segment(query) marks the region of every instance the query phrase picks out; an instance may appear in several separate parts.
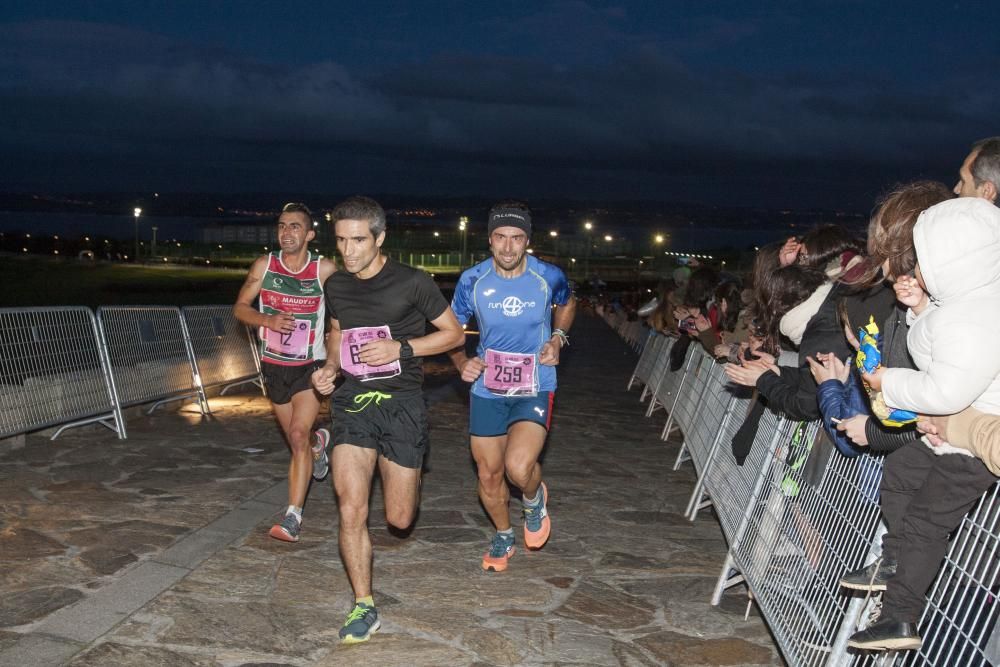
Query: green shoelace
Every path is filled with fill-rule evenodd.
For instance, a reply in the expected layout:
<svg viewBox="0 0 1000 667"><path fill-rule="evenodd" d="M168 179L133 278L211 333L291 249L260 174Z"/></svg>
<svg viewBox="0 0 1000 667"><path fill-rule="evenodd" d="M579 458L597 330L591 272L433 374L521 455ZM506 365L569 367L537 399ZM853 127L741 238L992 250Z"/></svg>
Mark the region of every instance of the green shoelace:
<svg viewBox="0 0 1000 667"><path fill-rule="evenodd" d="M373 391L355 396L354 401L356 405L360 404L360 406L355 409L348 409L344 412L354 413L358 413L366 409L373 402L377 405L381 404L382 399L391 399L393 395L384 393L377 391Z"/></svg>

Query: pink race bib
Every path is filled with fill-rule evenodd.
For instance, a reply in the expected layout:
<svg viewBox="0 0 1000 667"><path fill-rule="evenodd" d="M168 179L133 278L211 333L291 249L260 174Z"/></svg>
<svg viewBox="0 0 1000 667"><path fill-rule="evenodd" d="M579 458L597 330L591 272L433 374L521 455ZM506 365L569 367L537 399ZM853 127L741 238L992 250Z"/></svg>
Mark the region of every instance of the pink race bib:
<svg viewBox="0 0 1000 667"><path fill-rule="evenodd" d="M309 358L310 334L310 321L296 318L293 332L277 332L270 329L264 328L267 351L285 358L305 360Z"/></svg>
<svg viewBox="0 0 1000 667"><path fill-rule="evenodd" d="M379 340L393 340L388 326L384 325L377 327L361 327L343 330L340 348L341 369L362 382L393 377L401 373L401 367L398 360L379 366L371 366L360 361L359 357L361 348L366 343Z"/></svg>
<svg viewBox="0 0 1000 667"><path fill-rule="evenodd" d="M487 350L485 356L484 385L491 393L507 396L535 396L538 390L535 374L535 355Z"/></svg>

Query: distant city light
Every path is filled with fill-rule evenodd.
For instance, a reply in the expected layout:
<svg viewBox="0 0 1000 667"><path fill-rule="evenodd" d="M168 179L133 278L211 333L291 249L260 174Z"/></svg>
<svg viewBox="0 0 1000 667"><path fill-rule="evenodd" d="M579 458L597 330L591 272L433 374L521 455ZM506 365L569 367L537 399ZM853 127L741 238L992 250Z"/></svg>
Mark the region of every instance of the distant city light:
<svg viewBox="0 0 1000 667"><path fill-rule="evenodd" d="M571 258L571 263L576 263L576 259L575 258Z"/></svg>
<svg viewBox="0 0 1000 667"><path fill-rule="evenodd" d="M554 230L551 230L549 233L550 237L558 237L558 231Z"/></svg>
<svg viewBox="0 0 1000 667"><path fill-rule="evenodd" d="M659 244L663 243L665 239L663 235L658 233L655 237L655 241L658 245Z"/></svg>
<svg viewBox="0 0 1000 667"><path fill-rule="evenodd" d="M527 249L527 253L532 254L534 253L533 249L529 248Z"/></svg>
<svg viewBox="0 0 1000 667"><path fill-rule="evenodd" d="M134 217L138 218L141 214L142 212L142 208L138 207L134 207Z"/></svg>
<svg viewBox="0 0 1000 667"><path fill-rule="evenodd" d="M606 242L610 242L613 241L613 237L610 235L606 235L605 234L604 239Z"/></svg>
<svg viewBox="0 0 1000 667"><path fill-rule="evenodd" d="M432 233L434 237L439 237L440 235L440 233L436 231Z"/></svg>
<svg viewBox="0 0 1000 667"><path fill-rule="evenodd" d="M585 229L589 231L593 229L593 224L590 222L585 222L584 227Z"/></svg>

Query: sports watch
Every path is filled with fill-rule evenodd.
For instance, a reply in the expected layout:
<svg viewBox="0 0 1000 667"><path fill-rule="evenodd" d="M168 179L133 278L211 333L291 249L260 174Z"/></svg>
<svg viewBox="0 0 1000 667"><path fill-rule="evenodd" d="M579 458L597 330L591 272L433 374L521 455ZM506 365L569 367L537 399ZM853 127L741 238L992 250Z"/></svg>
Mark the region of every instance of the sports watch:
<svg viewBox="0 0 1000 667"><path fill-rule="evenodd" d="M408 340L404 339L400 339L399 360L405 360L410 359L414 356L412 348Z"/></svg>

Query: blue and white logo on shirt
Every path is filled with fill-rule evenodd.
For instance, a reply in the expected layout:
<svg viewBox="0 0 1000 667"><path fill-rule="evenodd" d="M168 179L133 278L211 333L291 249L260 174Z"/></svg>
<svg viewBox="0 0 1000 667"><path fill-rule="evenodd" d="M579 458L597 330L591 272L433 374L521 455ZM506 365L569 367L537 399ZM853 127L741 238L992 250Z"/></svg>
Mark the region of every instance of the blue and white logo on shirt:
<svg viewBox="0 0 1000 667"><path fill-rule="evenodd" d="M537 303L533 300L529 301L521 299L514 295L505 297L502 301L495 301L488 304L488 309L502 309L503 316L510 317L517 317L521 315L526 308L534 308Z"/></svg>

